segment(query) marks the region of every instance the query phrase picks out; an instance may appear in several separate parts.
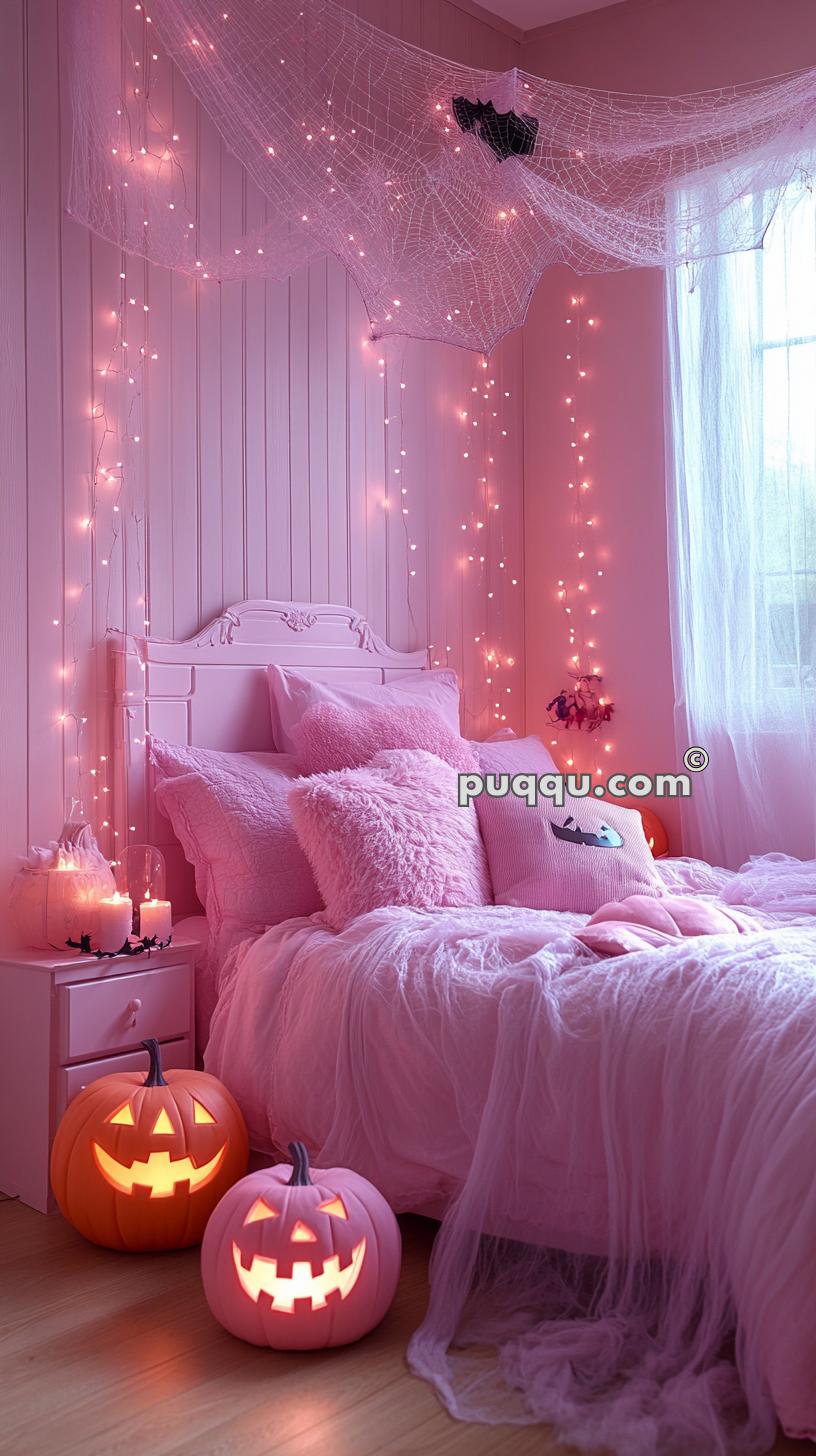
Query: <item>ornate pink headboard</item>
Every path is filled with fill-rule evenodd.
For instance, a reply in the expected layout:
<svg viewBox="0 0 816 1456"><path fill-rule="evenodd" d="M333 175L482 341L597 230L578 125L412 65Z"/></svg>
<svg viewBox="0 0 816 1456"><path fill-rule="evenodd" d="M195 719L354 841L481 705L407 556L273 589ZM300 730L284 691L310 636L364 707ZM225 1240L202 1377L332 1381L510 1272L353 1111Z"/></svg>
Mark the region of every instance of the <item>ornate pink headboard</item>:
<svg viewBox="0 0 816 1456"><path fill-rule="evenodd" d="M167 821L155 806L144 734L151 732L174 743L229 751L273 750L265 668L272 663L291 667L315 679L380 682L428 667L425 652L393 652L351 607L251 600L232 605L198 634L185 642L119 635L112 637L114 700L114 820L120 843L150 843L162 848L167 860L169 891L176 919L199 910L191 870Z"/></svg>

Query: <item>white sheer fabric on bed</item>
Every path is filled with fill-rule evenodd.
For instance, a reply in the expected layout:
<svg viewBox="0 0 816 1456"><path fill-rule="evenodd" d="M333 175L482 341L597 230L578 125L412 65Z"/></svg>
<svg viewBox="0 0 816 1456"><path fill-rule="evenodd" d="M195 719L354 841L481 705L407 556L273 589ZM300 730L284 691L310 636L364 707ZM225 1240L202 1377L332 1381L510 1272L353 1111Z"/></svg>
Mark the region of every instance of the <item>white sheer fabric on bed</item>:
<svg viewBox="0 0 816 1456"><path fill-rule="evenodd" d="M816 853L816 509L816 197L803 178L814 157L802 156L800 180L790 185L758 252L715 257L703 263L691 292L684 268L668 276L670 479L669 499L673 645L679 738L685 744L702 745L711 755L710 767L695 779L693 797L683 805L687 847L715 863L736 867L753 854L779 850L808 859ZM734 212L762 214L765 198L752 193L707 222L707 252L727 250ZM679 193L679 214L689 211L689 195L719 187L715 178Z"/></svg>
<svg viewBox="0 0 816 1456"><path fill-rule="evenodd" d="M598 960L573 937L584 917L501 907L432 912L387 908L359 918L335 935L313 920L288 921L237 953L225 976L205 1066L228 1081L248 1119L253 1145L273 1148L301 1135L321 1165L348 1164L373 1180L397 1209L447 1210L434 1248L429 1310L409 1349L409 1364L434 1385L455 1416L489 1422L553 1422L569 1443L626 1456L741 1456L769 1449L777 1411L791 1430L816 1429L811 1375L816 1361L813 1136L816 1089L812 1032L816 1017L816 868L777 859L736 876L685 860L665 866L667 887L759 906L749 954L744 937L711 936L611 961Z"/></svg>

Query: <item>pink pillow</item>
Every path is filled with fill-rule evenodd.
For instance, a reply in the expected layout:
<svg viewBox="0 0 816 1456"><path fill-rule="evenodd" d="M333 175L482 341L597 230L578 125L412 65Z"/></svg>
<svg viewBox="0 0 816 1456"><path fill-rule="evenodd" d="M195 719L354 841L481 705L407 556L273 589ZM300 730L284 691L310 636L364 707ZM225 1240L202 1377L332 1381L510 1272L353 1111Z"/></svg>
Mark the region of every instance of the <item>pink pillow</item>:
<svg viewBox="0 0 816 1456"><path fill-rule="evenodd" d="M457 807L458 776L456 770L433 755L422 751L395 750L378 753L367 767L332 773L299 782L290 789L289 797L297 834L312 866L325 901L327 922L339 930L352 918L383 906L402 905L421 909L488 904L489 894L484 853L474 809Z"/></svg>
<svg viewBox="0 0 816 1456"><path fill-rule="evenodd" d="M503 733L485 741L476 742L472 744L478 756L480 773L484 774L511 773L533 773L537 775L559 772L552 757L540 738L533 735L520 738Z"/></svg>
<svg viewBox="0 0 816 1456"><path fill-rule="evenodd" d="M542 909L595 913L605 903L635 894L660 895L663 887L647 844L639 812L593 798L570 798L562 809L541 798L533 808L517 796L491 797L484 792L475 800L496 903Z"/></svg>
<svg viewBox="0 0 816 1456"><path fill-rule="evenodd" d="M321 899L307 861L298 842L287 797L298 770L289 756L261 752L231 753L172 745L155 738L151 742L151 758L163 776L155 789L157 804L169 819L186 856L194 868L198 896L206 911L212 948L220 955L240 936L259 932L292 916L308 915L321 908Z"/></svg>
<svg viewBox="0 0 816 1456"><path fill-rule="evenodd" d="M391 679L387 682L356 682L352 683L320 682L296 672L271 664L267 670L269 686L273 741L281 752L297 753L293 731L309 706L321 703L364 710L376 706L423 706L432 709L441 716L453 732L459 733L459 688L455 672L450 669L431 669Z"/></svg>
<svg viewBox="0 0 816 1456"><path fill-rule="evenodd" d="M359 767L369 762L378 751L393 749L418 749L435 755L463 773L478 768L477 759L472 746L451 730L435 711L421 706L369 706L358 708L324 702L308 707L293 731L297 759L302 772L309 774Z"/></svg>
<svg viewBox="0 0 816 1456"><path fill-rule="evenodd" d="M661 946L681 937L723 934L737 935L756 928L755 922L729 906L719 905L696 896L665 895L659 900L652 896L637 895L602 906L577 935L580 940L600 954L621 955L634 950Z"/></svg>

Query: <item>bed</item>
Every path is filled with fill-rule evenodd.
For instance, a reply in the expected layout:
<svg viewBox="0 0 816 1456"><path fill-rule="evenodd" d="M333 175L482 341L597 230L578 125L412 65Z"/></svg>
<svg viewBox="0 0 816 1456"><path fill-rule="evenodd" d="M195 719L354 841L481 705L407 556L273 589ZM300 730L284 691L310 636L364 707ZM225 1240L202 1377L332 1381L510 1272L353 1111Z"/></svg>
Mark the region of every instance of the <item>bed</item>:
<svg viewBox="0 0 816 1456"><path fill-rule="evenodd" d="M315 916L288 920L236 948L222 964L202 967L199 993L214 1008L205 1064L231 1087L247 1116L254 1147L273 1157L293 1137L304 1139L317 1161L351 1165L379 1185L396 1209L427 1212L443 1220L434 1255L429 1313L409 1349L409 1361L460 1418L552 1422L574 1444L626 1453L760 1452L771 1444L777 1416L790 1435L816 1438L816 866L772 855L734 874L690 861L668 861L662 870L666 888L741 907L746 932L737 938L715 935L605 960L578 939L586 916L492 906L441 913L382 908L333 933ZM379 681L424 670L425 656L393 653L348 608L251 601L240 604L185 644L128 639L117 649L117 789L128 823L167 853L173 902L184 913L197 909L182 854L152 805L146 731L189 745L241 751L271 747L264 670L273 661L320 677Z"/></svg>
<svg viewBox="0 0 816 1456"><path fill-rule="evenodd" d="M181 745L234 752L270 751L274 748L265 669L273 662L323 682L382 683L427 669L427 654L393 652L352 608L327 604L249 600L232 605L194 636L183 641L116 634L111 636L114 730L113 816L121 843L146 843L160 847L167 864L167 889L177 926L203 946L197 965L197 1024L202 1048L215 1002L218 967L205 952L206 926L191 867L167 817L158 811L155 796L155 776L147 741L151 734Z"/></svg>

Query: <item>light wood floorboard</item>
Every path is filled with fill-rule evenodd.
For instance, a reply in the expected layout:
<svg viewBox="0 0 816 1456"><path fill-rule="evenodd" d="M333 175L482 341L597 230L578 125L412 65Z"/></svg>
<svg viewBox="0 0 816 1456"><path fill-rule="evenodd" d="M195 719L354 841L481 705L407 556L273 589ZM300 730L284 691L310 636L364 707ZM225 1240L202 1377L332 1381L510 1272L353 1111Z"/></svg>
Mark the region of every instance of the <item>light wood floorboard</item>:
<svg viewBox="0 0 816 1456"><path fill-rule="evenodd" d="M428 1261L435 1225L419 1218L401 1219L405 1244L403 1271L395 1304L381 1327L355 1346L333 1352L283 1355L245 1345L223 1332L210 1315L201 1292L197 1249L157 1256L121 1255L89 1245L59 1217L46 1218L12 1200L0 1202L0 1450L23 1456L129 1456L136 1450L154 1456L431 1456L564 1456L544 1427L484 1427L451 1420L428 1385L410 1375L403 1360L408 1337L420 1321L426 1298ZM779 1439L773 1456L804 1456L812 1447Z"/></svg>

